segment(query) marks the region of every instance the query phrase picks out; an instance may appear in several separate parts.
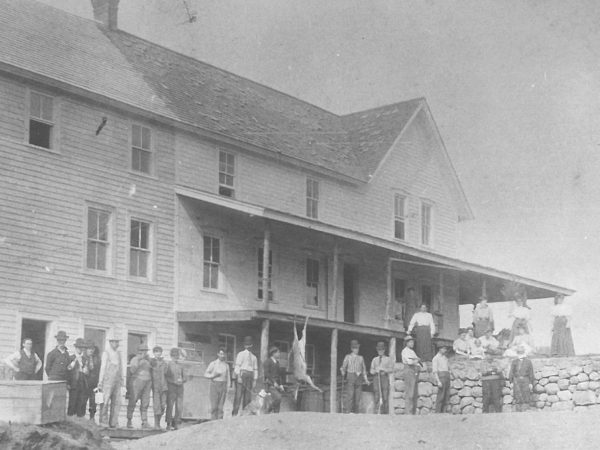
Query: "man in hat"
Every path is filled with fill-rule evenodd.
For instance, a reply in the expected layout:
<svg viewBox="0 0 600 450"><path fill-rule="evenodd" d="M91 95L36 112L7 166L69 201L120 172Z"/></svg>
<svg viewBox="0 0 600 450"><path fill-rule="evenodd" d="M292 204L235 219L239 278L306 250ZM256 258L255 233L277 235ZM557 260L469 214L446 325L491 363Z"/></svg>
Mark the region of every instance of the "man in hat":
<svg viewBox="0 0 600 450"><path fill-rule="evenodd" d="M503 402L502 390L505 385L504 375L502 369L494 359L492 354L488 353L481 366L482 396L482 413L498 412L502 412L502 400Z"/></svg>
<svg viewBox="0 0 600 450"><path fill-rule="evenodd" d="M345 356L342 366L340 369L342 377L346 377L346 383L344 397L344 413L359 413L362 390L362 384L369 384L367 377L367 373L364 358L359 353L360 345L357 339L352 339L350 345L351 352Z"/></svg>
<svg viewBox="0 0 600 450"><path fill-rule="evenodd" d="M258 365L256 356L250 350L253 345L251 336L246 336L243 342L244 350L238 353L236 357L234 371L234 377L236 380L236 387L232 415L237 415L241 404L242 411L252 399L252 391L256 385L258 374Z"/></svg>
<svg viewBox="0 0 600 450"><path fill-rule="evenodd" d="M99 351L98 348L93 341L89 339L85 341L86 347L86 356L88 372L87 377L87 383L90 420L94 421L97 407L95 400L95 392L98 386L99 381L100 363Z"/></svg>
<svg viewBox="0 0 600 450"><path fill-rule="evenodd" d="M269 350L269 358L265 361L263 366L264 370L264 374L265 390L271 394L271 405L270 410L275 413L279 413L282 396L283 386L281 385L280 374L280 366L279 362L280 356L280 350L275 346L271 346Z"/></svg>
<svg viewBox="0 0 600 450"><path fill-rule="evenodd" d="M211 413L211 420L223 419L223 409L227 391L230 386L231 379L229 366L226 361L226 350L224 347L220 347L217 354L217 359L211 362L205 372L204 376L211 380L210 387Z"/></svg>
<svg viewBox="0 0 600 450"><path fill-rule="evenodd" d="M534 375L533 366L531 360L527 358L524 346L520 346L516 348L517 358L512 361L509 376L509 380L513 386L514 403L518 412L526 411L531 403L531 392L533 387Z"/></svg>
<svg viewBox="0 0 600 450"><path fill-rule="evenodd" d="M108 339L109 343L102 355L99 376L99 388L103 395L104 402L101 408L100 426L116 428L118 425L119 410L121 405L121 388L123 380L122 356L118 349L120 341L114 332Z"/></svg>
<svg viewBox="0 0 600 450"><path fill-rule="evenodd" d="M148 354L149 349L147 344L139 344L137 355L132 358L129 365L131 377L131 383L132 391L130 395L127 410L127 428L133 428L132 422L133 414L138 400L140 401L140 412L143 428L149 428L147 413L149 405L152 382L151 366Z"/></svg>
<svg viewBox="0 0 600 450"><path fill-rule="evenodd" d="M389 374L393 372L393 363L390 357L385 355L385 341L378 341L376 345L376 350L379 356L375 356L371 362L370 371L374 378L375 410L377 414L388 414L389 410L388 406L390 381L389 380Z"/></svg>
<svg viewBox="0 0 600 450"><path fill-rule="evenodd" d="M408 335L404 338L405 346L401 353L402 362L405 366L404 371L405 395L405 414L415 414L416 412L418 393L418 377L421 366L421 362L414 350L415 343L413 336Z"/></svg>
<svg viewBox="0 0 600 450"><path fill-rule="evenodd" d="M184 384L187 380L184 367L180 361L181 353L181 349L176 347L171 349L170 353L171 361L168 362L165 376L167 383L167 408L166 413L167 429L173 430L178 428L181 421L181 415L183 406Z"/></svg>
<svg viewBox="0 0 600 450"><path fill-rule="evenodd" d="M68 336L65 331L60 330L55 337L58 345L46 355L46 366L45 370L49 380L54 381L68 381L69 377L69 366L71 363L71 356L68 351L65 344L69 336Z"/></svg>
<svg viewBox="0 0 600 450"><path fill-rule="evenodd" d="M167 364L162 357L163 349L159 346L155 346L153 349L153 358L151 359L152 379L153 411L154 409L154 421L155 429L160 429L160 420L165 411L168 386L166 380L166 374Z"/></svg>
<svg viewBox="0 0 600 450"><path fill-rule="evenodd" d="M447 345L440 345L437 353L432 360L432 375L438 387L435 408L435 413L443 413L448 402L450 393L450 374L448 360L446 356L447 350Z"/></svg>
<svg viewBox="0 0 600 450"><path fill-rule="evenodd" d="M89 373L88 361L85 353L87 346L83 338L77 338L74 345L75 349L75 354L71 356L71 361L68 367L71 375L70 380L68 408L67 416L77 415L79 417L84 417L88 394L88 388L87 377Z"/></svg>

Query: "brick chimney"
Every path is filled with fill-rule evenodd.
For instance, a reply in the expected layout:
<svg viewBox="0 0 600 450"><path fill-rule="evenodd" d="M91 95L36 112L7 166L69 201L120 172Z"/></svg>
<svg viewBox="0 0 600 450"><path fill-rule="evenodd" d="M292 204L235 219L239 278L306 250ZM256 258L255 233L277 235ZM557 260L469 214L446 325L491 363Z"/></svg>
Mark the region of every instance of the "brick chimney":
<svg viewBox="0 0 600 450"><path fill-rule="evenodd" d="M111 30L118 30L118 8L119 0L91 0L92 5L93 9L94 19L102 24L106 27Z"/></svg>

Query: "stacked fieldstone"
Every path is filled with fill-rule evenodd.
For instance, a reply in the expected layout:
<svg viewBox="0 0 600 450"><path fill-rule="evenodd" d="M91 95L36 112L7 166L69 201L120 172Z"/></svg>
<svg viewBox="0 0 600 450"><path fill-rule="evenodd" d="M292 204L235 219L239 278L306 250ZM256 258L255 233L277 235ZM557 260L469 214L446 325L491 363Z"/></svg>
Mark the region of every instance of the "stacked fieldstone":
<svg viewBox="0 0 600 450"><path fill-rule="evenodd" d="M532 408L540 410L575 410L600 405L600 357L575 358L533 358L535 377ZM481 361L476 361L459 358L450 358L451 382L450 399L445 412L456 414L482 413L482 388L480 376ZM423 415L434 412L437 389L431 373L431 363L426 363L419 375L417 413ZM395 368L394 399L394 409L397 414L403 414L405 405L404 395L403 364L397 363ZM503 390L503 412L511 412L513 400L512 390L508 382ZM511 360L503 358L498 361L508 376Z"/></svg>

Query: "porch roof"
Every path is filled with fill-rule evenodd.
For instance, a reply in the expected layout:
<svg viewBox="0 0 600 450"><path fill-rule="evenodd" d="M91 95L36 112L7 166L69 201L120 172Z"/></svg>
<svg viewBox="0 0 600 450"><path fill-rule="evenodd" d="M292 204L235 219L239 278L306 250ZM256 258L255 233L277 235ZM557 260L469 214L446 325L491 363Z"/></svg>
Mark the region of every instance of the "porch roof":
<svg viewBox="0 0 600 450"><path fill-rule="evenodd" d="M176 194L258 217L299 227L388 250L391 252L390 256L393 260L407 264L420 264L433 266L445 270L458 270L461 274L461 291L460 300L461 304L473 303L481 293L481 286L485 280L488 292L491 301L501 301L500 288L505 281L513 281L526 286L529 299L544 298L552 297L557 294L562 294L568 296L574 294L576 290L525 277L519 275L432 252L400 242L381 238L358 231L291 214L241 201L177 185L175 189Z"/></svg>
<svg viewBox="0 0 600 450"><path fill-rule="evenodd" d="M274 311L258 310L233 310L228 311L181 311L177 312L177 320L180 322L233 322L268 319L273 321L293 323L295 321L299 324L304 321L306 316L296 315ZM385 328L363 325L359 324L335 321L313 317L311 317L309 323L310 327L315 327L329 329L336 329L353 333L390 338L392 337L401 338L405 337L405 332Z"/></svg>

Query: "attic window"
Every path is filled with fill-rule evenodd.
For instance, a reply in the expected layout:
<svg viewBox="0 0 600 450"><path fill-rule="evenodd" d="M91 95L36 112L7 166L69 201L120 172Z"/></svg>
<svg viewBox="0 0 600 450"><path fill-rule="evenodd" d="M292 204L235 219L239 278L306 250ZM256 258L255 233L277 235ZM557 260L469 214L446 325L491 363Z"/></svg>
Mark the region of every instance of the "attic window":
<svg viewBox="0 0 600 450"><path fill-rule="evenodd" d="M51 149L52 145L52 131L54 126L53 115L53 98L39 93L31 92L30 99L29 140L29 144L47 149Z"/></svg>
<svg viewBox="0 0 600 450"><path fill-rule="evenodd" d="M394 239L405 240L406 238L406 197L396 194L394 198Z"/></svg>
<svg viewBox="0 0 600 450"><path fill-rule="evenodd" d="M235 155L224 151L219 151L219 195L230 197L234 197L235 190L234 187L235 165Z"/></svg>
<svg viewBox="0 0 600 450"><path fill-rule="evenodd" d="M319 187L319 182L316 180L308 178L306 185L306 215L310 218L317 219L318 217Z"/></svg>

